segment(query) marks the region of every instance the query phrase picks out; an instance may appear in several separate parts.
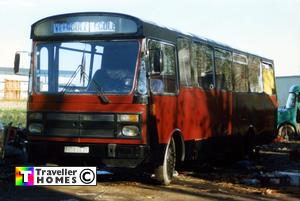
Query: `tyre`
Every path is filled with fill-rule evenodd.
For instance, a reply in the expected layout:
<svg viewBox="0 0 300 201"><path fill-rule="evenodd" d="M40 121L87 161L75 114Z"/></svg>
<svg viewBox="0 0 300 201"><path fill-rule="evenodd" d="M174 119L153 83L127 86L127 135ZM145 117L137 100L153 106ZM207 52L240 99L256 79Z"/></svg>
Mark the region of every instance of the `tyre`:
<svg viewBox="0 0 300 201"><path fill-rule="evenodd" d="M293 140L296 136L296 131L294 127L288 124L287 124L280 126L280 127L278 131L278 136L282 138L287 141Z"/></svg>
<svg viewBox="0 0 300 201"><path fill-rule="evenodd" d="M173 175L175 170L176 160L176 151L175 142L173 138L172 138L168 144L165 150L163 164L154 169L155 177L155 179L161 184L165 185L169 185L173 179Z"/></svg>

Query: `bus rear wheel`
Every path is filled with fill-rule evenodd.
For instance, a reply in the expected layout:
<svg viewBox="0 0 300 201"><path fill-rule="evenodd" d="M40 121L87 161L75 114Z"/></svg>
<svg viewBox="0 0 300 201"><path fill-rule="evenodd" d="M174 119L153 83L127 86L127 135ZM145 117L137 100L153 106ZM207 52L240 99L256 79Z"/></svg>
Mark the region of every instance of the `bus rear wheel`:
<svg viewBox="0 0 300 201"><path fill-rule="evenodd" d="M172 138L168 144L165 150L163 164L157 167L156 167L154 171L156 180L161 184L165 185L169 185L172 181L173 179L173 175L175 170L176 160L176 151L175 142L173 138Z"/></svg>
<svg viewBox="0 0 300 201"><path fill-rule="evenodd" d="M288 124L287 124L280 126L280 127L278 131L278 136L282 138L287 141L292 140L296 137L296 131L294 127Z"/></svg>

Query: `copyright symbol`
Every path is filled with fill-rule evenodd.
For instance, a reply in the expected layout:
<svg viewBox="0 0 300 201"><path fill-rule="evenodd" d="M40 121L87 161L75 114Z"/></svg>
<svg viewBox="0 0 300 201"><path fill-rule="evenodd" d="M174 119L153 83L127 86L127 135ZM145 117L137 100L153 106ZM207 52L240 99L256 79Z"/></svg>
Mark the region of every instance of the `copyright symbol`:
<svg viewBox="0 0 300 201"><path fill-rule="evenodd" d="M80 180L85 184L89 184L93 182L95 178L95 174L93 170L89 169L85 169L81 171L80 174Z"/></svg>

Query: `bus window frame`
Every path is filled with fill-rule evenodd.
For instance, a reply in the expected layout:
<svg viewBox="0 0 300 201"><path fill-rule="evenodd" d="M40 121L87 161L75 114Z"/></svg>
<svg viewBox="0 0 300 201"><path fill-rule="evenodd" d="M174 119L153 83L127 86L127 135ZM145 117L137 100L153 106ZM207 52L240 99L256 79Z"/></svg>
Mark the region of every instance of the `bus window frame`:
<svg viewBox="0 0 300 201"><path fill-rule="evenodd" d="M232 84L233 80L232 72L233 64L233 50L225 48L221 46L214 46L213 49L213 53L214 59L213 57L214 63L214 88L212 88L218 91L224 91L231 92L235 91L233 89L233 82ZM227 61L229 61L231 62L230 67L230 73L231 89L228 89L228 86L226 89L222 88L218 88L217 83L217 74L216 57L217 59L216 54L216 52L218 49L222 51L225 51L230 53L231 59Z"/></svg>
<svg viewBox="0 0 300 201"><path fill-rule="evenodd" d="M193 56L193 51L191 56L192 62L192 68L197 71L197 76L196 85L193 87L199 88L205 90L205 91L214 89L216 88L215 77L215 55L214 51L215 47L211 45L210 44L195 40L192 40L192 47L193 49L193 45L200 46L205 46L205 47L210 49L211 51L212 69L211 67L212 73L212 82L209 86L209 88L205 88L202 86L200 86L198 79L198 71L197 67L193 66L194 59Z"/></svg>
<svg viewBox="0 0 300 201"><path fill-rule="evenodd" d="M174 43L170 41L160 39L152 37L147 37L146 40L146 51L147 53L145 58L146 62L147 78L148 87L149 93L154 95L157 96L178 96L179 94L180 88L179 79L178 54L177 45ZM164 45L168 45L174 47L175 59L175 83L176 91L174 92L160 92L162 93L156 92L152 92L150 84L151 76L155 75L156 76L160 75L161 72L152 72L152 70L150 64L150 56L149 43L152 41L154 41Z"/></svg>
<svg viewBox="0 0 300 201"><path fill-rule="evenodd" d="M232 81L232 90L233 92L242 93L247 93L251 92L250 87L250 82L249 77L250 79L249 72L249 59L247 54L245 53L240 52L236 51L233 51L232 54L232 65L231 69ZM243 78L245 82L247 85L247 91L236 90L235 86L233 86L233 82L234 84L236 82L235 77L234 64L243 65L245 69L243 70L245 70L246 78ZM243 62L242 62L234 58L239 58L237 57L241 57L245 59L247 61Z"/></svg>
<svg viewBox="0 0 300 201"><path fill-rule="evenodd" d="M251 54L247 54L248 62L247 69L248 67L248 81L249 93L263 93L262 75L261 58L255 55ZM258 62L258 66L259 76L257 77L258 81L259 90L257 91L252 91L251 88L252 84L253 84L250 79L250 73L251 75L253 71L252 66L250 69L251 64L253 64L253 60L257 60Z"/></svg>
<svg viewBox="0 0 300 201"><path fill-rule="evenodd" d="M276 83L275 74L274 63L266 60L262 58L261 57L260 63L261 77L262 93L265 93L269 95L269 96L273 96L276 95L277 97L277 92ZM265 92L264 84L263 69L264 68L263 65L271 66L270 67L270 68L273 72L273 78L272 76L274 83L274 87L273 85L274 89L273 87L274 91L274 94L272 91L272 94L269 94Z"/></svg>
<svg viewBox="0 0 300 201"><path fill-rule="evenodd" d="M194 80L194 76L192 72L193 71L192 53L192 45L194 41L190 38L183 35L178 35L177 39L176 40L177 53L178 61L178 73L179 77L178 79L179 87L187 88L191 88L195 87L196 83L198 83ZM183 85L181 84L180 66L178 46L179 46L179 40L187 40L189 44L189 55L190 73L190 77L191 79L189 81L185 80L186 83L190 82L189 83L188 85Z"/></svg>

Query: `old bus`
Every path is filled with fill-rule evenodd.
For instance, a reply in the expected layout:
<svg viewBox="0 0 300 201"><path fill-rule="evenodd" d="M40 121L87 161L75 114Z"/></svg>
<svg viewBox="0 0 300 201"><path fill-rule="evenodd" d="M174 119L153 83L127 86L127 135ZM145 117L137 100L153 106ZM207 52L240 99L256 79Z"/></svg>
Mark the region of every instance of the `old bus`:
<svg viewBox="0 0 300 201"><path fill-rule="evenodd" d="M158 181L164 184L171 182L176 164L182 161L196 160L209 157L214 157L214 153L228 154L233 152L242 153L254 144L270 142L276 135L277 106L273 62L268 59L232 48L222 44L190 34L186 34L123 14L98 12L96 13L77 13L54 16L43 19L32 25L31 34L33 45L28 103L27 124L30 160L38 162L55 162L59 164L68 161L83 162L111 167L136 167L150 164ZM15 70L18 70L18 54L17 56Z"/></svg>

